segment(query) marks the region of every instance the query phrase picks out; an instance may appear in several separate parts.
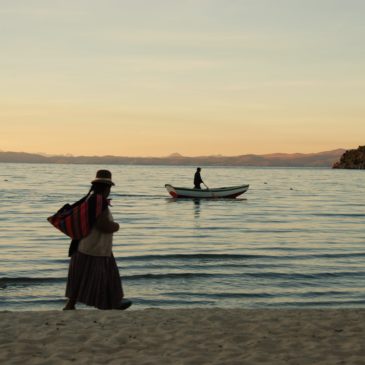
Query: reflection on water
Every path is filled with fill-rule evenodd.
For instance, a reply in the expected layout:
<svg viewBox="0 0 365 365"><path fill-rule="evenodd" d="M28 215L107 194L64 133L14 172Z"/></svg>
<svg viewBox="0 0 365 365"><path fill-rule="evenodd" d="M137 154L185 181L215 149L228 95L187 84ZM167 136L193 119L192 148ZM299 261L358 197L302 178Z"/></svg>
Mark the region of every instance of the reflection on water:
<svg viewBox="0 0 365 365"><path fill-rule="evenodd" d="M195 199L193 200L194 204L194 215L195 219L198 219L200 216L200 199Z"/></svg>

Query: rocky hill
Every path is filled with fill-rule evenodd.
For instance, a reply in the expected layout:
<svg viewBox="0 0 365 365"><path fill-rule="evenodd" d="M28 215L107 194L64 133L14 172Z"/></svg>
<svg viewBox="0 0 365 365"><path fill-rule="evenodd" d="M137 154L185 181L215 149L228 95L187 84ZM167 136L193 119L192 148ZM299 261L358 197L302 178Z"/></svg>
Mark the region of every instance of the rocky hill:
<svg viewBox="0 0 365 365"><path fill-rule="evenodd" d="M365 169L365 146L360 146L356 149L352 149L345 152L344 152L339 161L335 162L333 166L333 168L351 169Z"/></svg>

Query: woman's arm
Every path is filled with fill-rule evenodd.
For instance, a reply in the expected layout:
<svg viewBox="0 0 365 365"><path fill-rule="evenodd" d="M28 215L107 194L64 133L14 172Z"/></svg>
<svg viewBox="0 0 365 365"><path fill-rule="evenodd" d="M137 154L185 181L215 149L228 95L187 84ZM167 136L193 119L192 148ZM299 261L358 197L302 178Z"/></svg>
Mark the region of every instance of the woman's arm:
<svg viewBox="0 0 365 365"><path fill-rule="evenodd" d="M99 230L105 233L113 233L119 230L119 224L113 221L109 218L109 212L107 208L100 216L97 220L95 224L95 227Z"/></svg>

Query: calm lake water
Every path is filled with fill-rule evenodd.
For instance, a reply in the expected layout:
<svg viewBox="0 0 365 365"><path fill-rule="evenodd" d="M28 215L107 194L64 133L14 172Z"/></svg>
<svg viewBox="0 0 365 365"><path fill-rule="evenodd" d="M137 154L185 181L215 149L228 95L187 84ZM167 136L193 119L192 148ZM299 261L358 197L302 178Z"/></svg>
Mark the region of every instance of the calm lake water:
<svg viewBox="0 0 365 365"><path fill-rule="evenodd" d="M120 271L126 296L134 301L134 309L149 307L234 307L238 308L299 307L365 307L365 171L292 168L236 168L208 167L202 169L202 176L209 187L250 184L248 192L235 200L174 200L168 196L163 184L191 187L195 167L102 165L0 164L0 310L33 310L62 308L69 260L67 256L69 239L51 226L45 219L64 204L76 201L87 192L97 169L110 168L116 185L112 191L114 219L121 224L121 230L114 235L114 251Z"/></svg>

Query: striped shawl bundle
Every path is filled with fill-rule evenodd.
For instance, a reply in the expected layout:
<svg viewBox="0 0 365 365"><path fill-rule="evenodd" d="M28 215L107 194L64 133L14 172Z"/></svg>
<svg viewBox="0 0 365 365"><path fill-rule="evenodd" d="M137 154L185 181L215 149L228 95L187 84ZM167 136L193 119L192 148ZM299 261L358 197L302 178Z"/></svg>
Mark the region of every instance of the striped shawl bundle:
<svg viewBox="0 0 365 365"><path fill-rule="evenodd" d="M87 195L72 205L68 204L65 205L53 215L46 219L56 228L66 235L75 240L79 240L87 236L90 232L97 219L103 211L103 210L107 208L109 204L108 200L100 194L94 194L90 195Z"/></svg>

